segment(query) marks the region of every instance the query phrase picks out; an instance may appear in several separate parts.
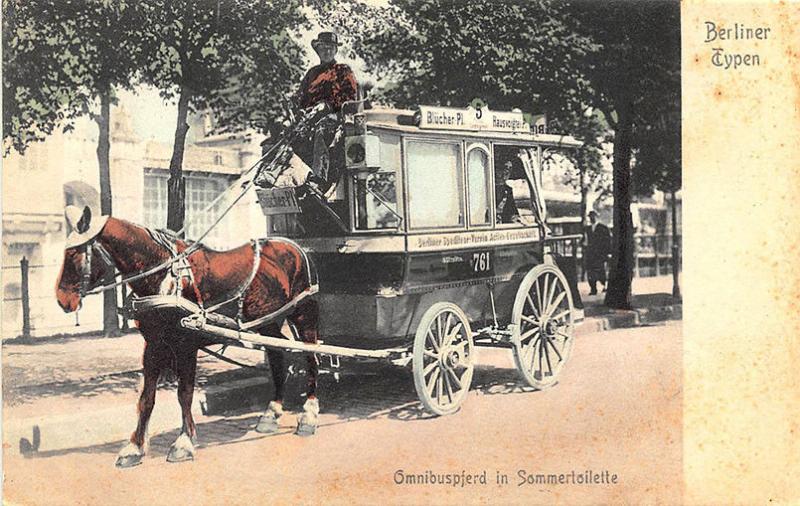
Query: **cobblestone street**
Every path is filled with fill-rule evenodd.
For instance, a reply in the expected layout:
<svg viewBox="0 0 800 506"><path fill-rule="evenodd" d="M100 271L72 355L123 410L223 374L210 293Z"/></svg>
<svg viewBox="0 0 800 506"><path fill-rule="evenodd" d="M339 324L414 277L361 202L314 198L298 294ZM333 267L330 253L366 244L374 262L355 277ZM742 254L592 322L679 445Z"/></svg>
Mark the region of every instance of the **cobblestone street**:
<svg viewBox="0 0 800 506"><path fill-rule="evenodd" d="M263 406L235 411L224 416L197 416L199 449L194 463L166 464L165 454L178 433L179 417L171 417L172 429L153 434L149 453L142 466L122 471L112 466L125 435L101 444L75 445L55 450L42 450L27 459L10 447L17 442L5 440L6 499L23 504L40 504L58 497L65 503L104 504L191 502L195 504L253 504L258 503L293 504L329 501L335 491L338 502L375 503L402 496L407 503L422 504L435 492L450 501L518 503L547 502L589 503L626 501L673 503L680 497L681 413L680 323L671 323L590 334L581 337L559 385L540 392L521 387L509 353L501 350L482 350L471 391L461 410L454 415L435 418L420 409L409 370L364 364L345 368L338 382L330 374L322 376L320 392L323 415L318 433L310 438L294 437L295 414L287 413L281 420L282 432L269 438L252 431ZM618 474L618 485L519 485L518 471L537 473L582 473L588 469ZM394 484L399 469L406 473L487 473L489 484L463 487ZM126 431L133 429L135 393L129 390L73 398L67 405L89 412L116 402L127 407ZM165 390L159 394L154 419L162 412L178 413L174 392ZM299 382L290 385L289 410L300 409ZM509 478L507 486L494 483L497 471ZM102 416L85 422L103 426ZM79 433L89 427L71 427L79 441ZM52 396L50 402L60 402L66 397ZM109 427L120 421L107 420Z"/></svg>

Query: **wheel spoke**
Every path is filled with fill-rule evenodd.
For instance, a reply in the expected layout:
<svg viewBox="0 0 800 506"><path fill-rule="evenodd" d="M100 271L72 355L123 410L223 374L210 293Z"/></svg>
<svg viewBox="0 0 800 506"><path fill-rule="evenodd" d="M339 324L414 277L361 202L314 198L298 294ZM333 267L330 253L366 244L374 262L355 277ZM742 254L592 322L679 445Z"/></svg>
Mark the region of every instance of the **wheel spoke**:
<svg viewBox="0 0 800 506"><path fill-rule="evenodd" d="M521 335L519 340L522 342L526 340L535 334L540 331L540 328L537 326Z"/></svg>
<svg viewBox="0 0 800 506"><path fill-rule="evenodd" d="M438 360L439 357L440 356L428 350L424 350L423 352L424 356L425 356Z"/></svg>
<svg viewBox="0 0 800 506"><path fill-rule="evenodd" d="M536 352L540 342L542 336L539 336L529 345L528 350L525 354L525 359L523 362L523 364L530 362L530 367L529 365L530 370L533 370L535 366Z"/></svg>
<svg viewBox="0 0 800 506"><path fill-rule="evenodd" d="M563 337L565 341L572 338L571 337L571 336L565 333L558 330L557 329L555 333Z"/></svg>
<svg viewBox="0 0 800 506"><path fill-rule="evenodd" d="M443 374L444 388L446 394L450 404L453 402L453 392L448 373L450 369L445 369L445 374Z"/></svg>
<svg viewBox="0 0 800 506"><path fill-rule="evenodd" d="M561 302L562 302L566 295L566 291L561 291L548 307L546 314L549 316L556 310Z"/></svg>
<svg viewBox="0 0 800 506"><path fill-rule="evenodd" d="M549 290L546 294L546 302L545 309L543 309L544 314L547 315L549 314L555 292L557 285L558 278L553 275L552 283Z"/></svg>
<svg viewBox="0 0 800 506"><path fill-rule="evenodd" d="M540 380L543 377L542 356L543 355L542 350L542 341L540 338L538 341L538 352L539 350L538 359L538 368L539 376Z"/></svg>
<svg viewBox="0 0 800 506"><path fill-rule="evenodd" d="M539 280L538 276L535 282L535 283L537 295L537 299L538 303L537 310L538 314L541 315L541 310L543 306L541 286L540 288Z"/></svg>
<svg viewBox="0 0 800 506"><path fill-rule="evenodd" d="M551 376L553 375L553 371L549 355L549 352L546 345L546 338L545 336L545 340L542 341L542 351L545 357L547 365L548 365L549 375Z"/></svg>
<svg viewBox="0 0 800 506"><path fill-rule="evenodd" d="M426 335L426 339L430 337L430 342L432 343L434 350L437 354L440 353L440 350L437 338L436 337L433 333L432 328L429 328Z"/></svg>
<svg viewBox="0 0 800 506"><path fill-rule="evenodd" d="M521 319L533 325L539 326L539 321L531 318L525 315L521 315Z"/></svg>
<svg viewBox="0 0 800 506"><path fill-rule="evenodd" d="M427 366L424 368L423 373L423 378L427 376L432 370L436 368L438 364L438 360L432 362Z"/></svg>
<svg viewBox="0 0 800 506"><path fill-rule="evenodd" d="M461 391L463 389L463 385L460 378L458 376L455 371L448 369L447 371L451 376L455 384L458 388L458 391Z"/></svg>
<svg viewBox="0 0 800 506"><path fill-rule="evenodd" d="M557 347L550 337L549 336L545 336L546 341L547 339L547 344L549 344L553 349L557 355L560 363L563 361L563 358Z"/></svg>
<svg viewBox="0 0 800 506"><path fill-rule="evenodd" d="M529 304L534 312L534 314L538 319L540 316L539 311L530 295L530 293L529 293L527 294L526 295L526 299Z"/></svg>
<svg viewBox="0 0 800 506"><path fill-rule="evenodd" d="M440 369L437 369L434 374L433 373L429 379L429 382L426 384L426 388L431 399L434 395L434 390L436 386L436 381L440 375Z"/></svg>
<svg viewBox="0 0 800 506"><path fill-rule="evenodd" d="M463 325L461 322L458 322L453 328L451 332L448 335L444 343L445 347L446 346L453 342L453 341L455 337L460 331Z"/></svg>
<svg viewBox="0 0 800 506"><path fill-rule="evenodd" d="M437 335L436 333L437 344L441 345L443 337L443 331L441 318L442 314L438 314L436 318L437 328Z"/></svg>
<svg viewBox="0 0 800 506"><path fill-rule="evenodd" d="M551 317L552 320L559 320L567 315L572 311L569 308Z"/></svg>
<svg viewBox="0 0 800 506"><path fill-rule="evenodd" d="M442 404L443 392L443 387L442 383L444 379L440 369L440 373L438 377L437 388L437 403L441 405Z"/></svg>

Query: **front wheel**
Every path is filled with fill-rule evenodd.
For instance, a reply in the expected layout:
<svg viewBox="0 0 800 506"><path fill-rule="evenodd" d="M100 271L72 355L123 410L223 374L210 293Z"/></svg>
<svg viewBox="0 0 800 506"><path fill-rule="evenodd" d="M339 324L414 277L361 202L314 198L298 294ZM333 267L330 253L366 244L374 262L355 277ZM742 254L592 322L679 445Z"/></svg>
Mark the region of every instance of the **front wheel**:
<svg viewBox="0 0 800 506"><path fill-rule="evenodd" d="M445 302L439 302L430 307L423 316L416 332L413 350L413 372L416 391L420 400L426 409L437 415L445 415L454 413L459 409L468 392L471 383L474 365L474 351L471 330L466 316L457 305Z"/></svg>
<svg viewBox="0 0 800 506"><path fill-rule="evenodd" d="M551 386L555 384L571 352L574 339L574 310L572 298L565 276L554 265L543 264L535 267L524 277L518 289L512 313L512 338L514 359L518 370L529 385L539 389Z"/></svg>

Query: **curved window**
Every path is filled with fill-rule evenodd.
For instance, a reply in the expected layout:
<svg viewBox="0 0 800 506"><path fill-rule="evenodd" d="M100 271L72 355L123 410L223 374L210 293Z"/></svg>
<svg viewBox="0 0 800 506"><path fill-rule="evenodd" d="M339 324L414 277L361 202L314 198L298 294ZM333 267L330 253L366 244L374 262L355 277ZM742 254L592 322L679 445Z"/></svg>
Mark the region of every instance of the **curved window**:
<svg viewBox="0 0 800 506"><path fill-rule="evenodd" d="M490 178L489 156L487 151L481 147L472 148L468 153L467 158L469 213L470 224L474 226L489 225L491 221Z"/></svg>

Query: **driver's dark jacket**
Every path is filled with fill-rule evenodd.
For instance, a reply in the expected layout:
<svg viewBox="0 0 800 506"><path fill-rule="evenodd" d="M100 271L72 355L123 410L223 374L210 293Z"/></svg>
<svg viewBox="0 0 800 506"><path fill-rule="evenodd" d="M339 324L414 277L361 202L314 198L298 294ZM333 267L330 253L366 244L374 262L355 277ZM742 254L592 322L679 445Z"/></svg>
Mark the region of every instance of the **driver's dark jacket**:
<svg viewBox="0 0 800 506"><path fill-rule="evenodd" d="M295 100L299 109L305 109L313 106L323 101L327 103L332 112L339 112L344 102L357 99L357 81L353 72L347 65L334 62L317 65L309 69L302 81Z"/></svg>

